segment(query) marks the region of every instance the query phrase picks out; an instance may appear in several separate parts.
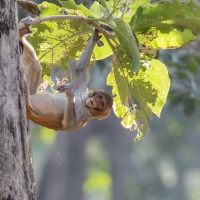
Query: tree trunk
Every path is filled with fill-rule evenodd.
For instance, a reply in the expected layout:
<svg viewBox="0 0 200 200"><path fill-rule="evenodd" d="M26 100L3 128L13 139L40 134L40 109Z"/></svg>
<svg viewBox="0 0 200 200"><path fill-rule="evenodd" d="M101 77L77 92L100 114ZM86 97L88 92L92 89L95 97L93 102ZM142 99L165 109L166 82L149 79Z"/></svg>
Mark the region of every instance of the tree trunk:
<svg viewBox="0 0 200 200"><path fill-rule="evenodd" d="M19 42L19 37L17 25L17 20L16 9L17 11L16 1L12 0L1 0L0 3L0 81L1 85L0 90L0 125L1 129L0 134L0 200L31 200L35 199L35 191L31 159L29 142L30 136L27 132L27 124L25 106L24 92L23 69L20 59Z"/></svg>

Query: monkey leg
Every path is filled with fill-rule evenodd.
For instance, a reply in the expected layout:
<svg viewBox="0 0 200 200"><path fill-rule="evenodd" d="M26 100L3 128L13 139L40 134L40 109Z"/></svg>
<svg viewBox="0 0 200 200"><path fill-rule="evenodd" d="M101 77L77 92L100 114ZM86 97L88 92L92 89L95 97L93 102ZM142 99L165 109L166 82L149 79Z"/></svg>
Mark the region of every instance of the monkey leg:
<svg viewBox="0 0 200 200"><path fill-rule="evenodd" d="M23 46L23 51L22 56L24 68L25 77L26 83L27 83L30 95L36 93L38 89L40 81L42 68L38 60L38 58L32 46L30 45L26 39L26 36L32 33L32 31L29 27L32 21L32 17L28 17L20 21L26 25L27 26L19 30L20 34L20 39Z"/></svg>

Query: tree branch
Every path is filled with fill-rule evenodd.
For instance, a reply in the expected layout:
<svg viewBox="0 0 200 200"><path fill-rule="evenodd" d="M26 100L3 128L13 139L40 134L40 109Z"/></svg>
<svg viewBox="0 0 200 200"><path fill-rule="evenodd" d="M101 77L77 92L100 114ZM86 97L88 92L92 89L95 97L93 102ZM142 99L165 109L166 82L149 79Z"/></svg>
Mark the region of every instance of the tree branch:
<svg viewBox="0 0 200 200"><path fill-rule="evenodd" d="M116 36L112 34L107 31L98 24L95 22L94 21L98 20L96 19L86 18L86 17L74 15L56 15L54 16L49 16L41 18L34 18L31 24L31 25L35 24L39 24L45 21L58 20L75 20L79 21L84 22L93 27L99 31L99 33L101 33L106 37L110 38L114 38ZM19 24L18 28L20 29L26 26L24 23L19 23Z"/></svg>

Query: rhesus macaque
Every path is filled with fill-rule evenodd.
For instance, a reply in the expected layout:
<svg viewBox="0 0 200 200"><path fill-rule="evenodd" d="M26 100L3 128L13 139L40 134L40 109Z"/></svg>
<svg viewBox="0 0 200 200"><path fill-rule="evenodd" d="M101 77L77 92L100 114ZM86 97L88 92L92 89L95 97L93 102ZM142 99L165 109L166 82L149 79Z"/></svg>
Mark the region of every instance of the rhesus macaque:
<svg viewBox="0 0 200 200"><path fill-rule="evenodd" d="M25 84L27 92L26 97L26 101L27 117L34 122L45 127L56 130L77 130L84 126L90 118L96 118L101 119L106 118L109 114L112 107L113 101L111 95L106 92L102 90L93 90L87 91L88 75L89 68L88 66L94 47L100 38L97 30L94 30L92 36L89 41L77 64L73 77L72 86L68 83L66 83L58 87L58 89L61 93L54 94L44 91L38 92L39 83L41 76L41 66L39 62L36 54L33 48L27 41L25 37L32 32L29 27L30 23L26 21L31 19L26 18L23 22L27 25L20 30L20 40L23 46L23 51L22 56L24 68L25 78Z"/></svg>

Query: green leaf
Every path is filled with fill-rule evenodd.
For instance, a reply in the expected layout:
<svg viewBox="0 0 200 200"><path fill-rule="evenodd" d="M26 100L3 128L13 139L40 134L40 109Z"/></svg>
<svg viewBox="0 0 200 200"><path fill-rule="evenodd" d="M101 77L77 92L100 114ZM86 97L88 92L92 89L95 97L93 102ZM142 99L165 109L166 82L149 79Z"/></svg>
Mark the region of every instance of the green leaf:
<svg viewBox="0 0 200 200"><path fill-rule="evenodd" d="M162 32L166 32L167 33L171 31L176 29L180 31L185 31L183 30L187 29L191 30L194 35L195 35L199 34L200 30L200 8L197 4L192 1L189 1L189 3L182 3L178 0L174 0L174 1L159 3L161 4L148 5L150 4L139 7L136 13L132 18L130 23L132 28L132 30L139 32L145 32L152 28L153 27Z"/></svg>
<svg viewBox="0 0 200 200"><path fill-rule="evenodd" d="M79 23L76 21L72 21L67 20L63 21L51 21L45 22L41 24L34 25L34 32L31 36L29 40L32 45L33 45L36 52L41 63L43 64L44 72L47 71L53 67L57 66L63 69L67 69L66 63L71 60L77 60L81 53L85 47L89 38L88 33L91 33L91 28L83 23ZM63 58L67 62L63 62L62 62Z"/></svg>
<svg viewBox="0 0 200 200"><path fill-rule="evenodd" d="M113 87L112 92L114 96L114 111L117 116L123 119L121 124L128 128L133 129L137 131L137 135L136 140L141 139L145 135L148 130L148 122L151 118L152 114L153 113L159 116L162 109L165 103L169 88L170 82L167 70L163 64L157 60L151 60L148 64L145 62L137 74L130 69L127 58L121 59L120 61L116 54L112 62L112 71L109 75L107 80L107 84ZM121 64L121 63L123 63L123 68Z"/></svg>
<svg viewBox="0 0 200 200"><path fill-rule="evenodd" d="M78 12L75 14L79 14L78 13L83 15L87 17L91 17L94 18L94 16L92 12L82 4L78 5L73 1L75 0L68 0L64 1L58 0L59 3L65 8L70 9ZM73 13L71 10L69 13Z"/></svg>
<svg viewBox="0 0 200 200"><path fill-rule="evenodd" d="M170 85L170 80L168 74L168 72L164 64L162 64L159 60L153 59L149 62L149 63L151 67L145 69L141 69L140 73L145 75L145 81L149 82L156 91L157 93L157 98L156 98L154 103L147 102L148 106L154 114L156 114L159 118L162 109L166 101Z"/></svg>
<svg viewBox="0 0 200 200"><path fill-rule="evenodd" d="M187 29L186 28L183 32L175 30L176 31L170 31L169 34L163 33L162 33L159 31L158 30L157 37L151 43L152 48L156 49L159 48L165 49L168 48L174 48L182 46L182 45L195 40L196 38L192 33L192 31Z"/></svg>
<svg viewBox="0 0 200 200"><path fill-rule="evenodd" d="M126 11L124 14L122 18L123 18L123 20L129 23L131 19L131 18L135 13L137 11L138 7L142 6L146 5L144 6L150 5L150 2L152 1L148 0L132 0L132 2L131 0L129 4L127 0L127 4Z"/></svg>
<svg viewBox="0 0 200 200"><path fill-rule="evenodd" d="M106 0L99 0L99 3L105 8L107 8L107 4Z"/></svg>
<svg viewBox="0 0 200 200"><path fill-rule="evenodd" d="M110 11L108 7L107 6L103 6L103 5L96 1L91 5L90 10L96 18L102 18L107 17L110 13Z"/></svg>
<svg viewBox="0 0 200 200"><path fill-rule="evenodd" d="M107 42L107 41L103 35L100 39L101 42L103 42L103 46L99 47L100 46L96 45L93 52L93 59L96 60L101 60L106 58L113 54L113 52L111 48Z"/></svg>
<svg viewBox="0 0 200 200"><path fill-rule="evenodd" d="M140 55L136 41L134 36L128 23L127 23L121 19L115 18L117 19L114 19L113 23L110 24L114 31L120 43L120 47L119 48L126 53L129 58L130 56L131 63L134 71L138 71L140 67Z"/></svg>
<svg viewBox="0 0 200 200"><path fill-rule="evenodd" d="M176 48L195 40L196 38L197 37L192 34L191 30L186 29L183 31L173 30L175 31L169 31L168 33L159 31L160 30L156 30L156 28L152 28L146 32L142 32L136 33L137 38L140 44L140 49L143 53L148 54L148 51L154 51L160 48L164 49L171 48Z"/></svg>
<svg viewBox="0 0 200 200"><path fill-rule="evenodd" d="M104 6L103 6L97 2L96 1L91 5L90 10L96 18L100 18L104 17L109 14L108 8L107 10Z"/></svg>
<svg viewBox="0 0 200 200"><path fill-rule="evenodd" d="M91 35L92 31L91 27L84 23L77 21L73 21L65 20L63 21L50 21L35 25L33 27L34 32L29 39L30 42L33 46L43 67L43 72L49 74L51 73L51 69L56 66L62 69L67 69L68 67L66 63L72 60L77 60L83 51L86 46L89 39ZM92 60L100 60L105 58L111 55L112 51L110 47L104 37L102 37L101 40L104 44L102 47L95 46L93 54Z"/></svg>
<svg viewBox="0 0 200 200"><path fill-rule="evenodd" d="M52 3L50 3L45 1L43 2L42 3L38 5L40 9L42 12L40 16L41 17L55 15L59 15L61 14L60 7Z"/></svg>

